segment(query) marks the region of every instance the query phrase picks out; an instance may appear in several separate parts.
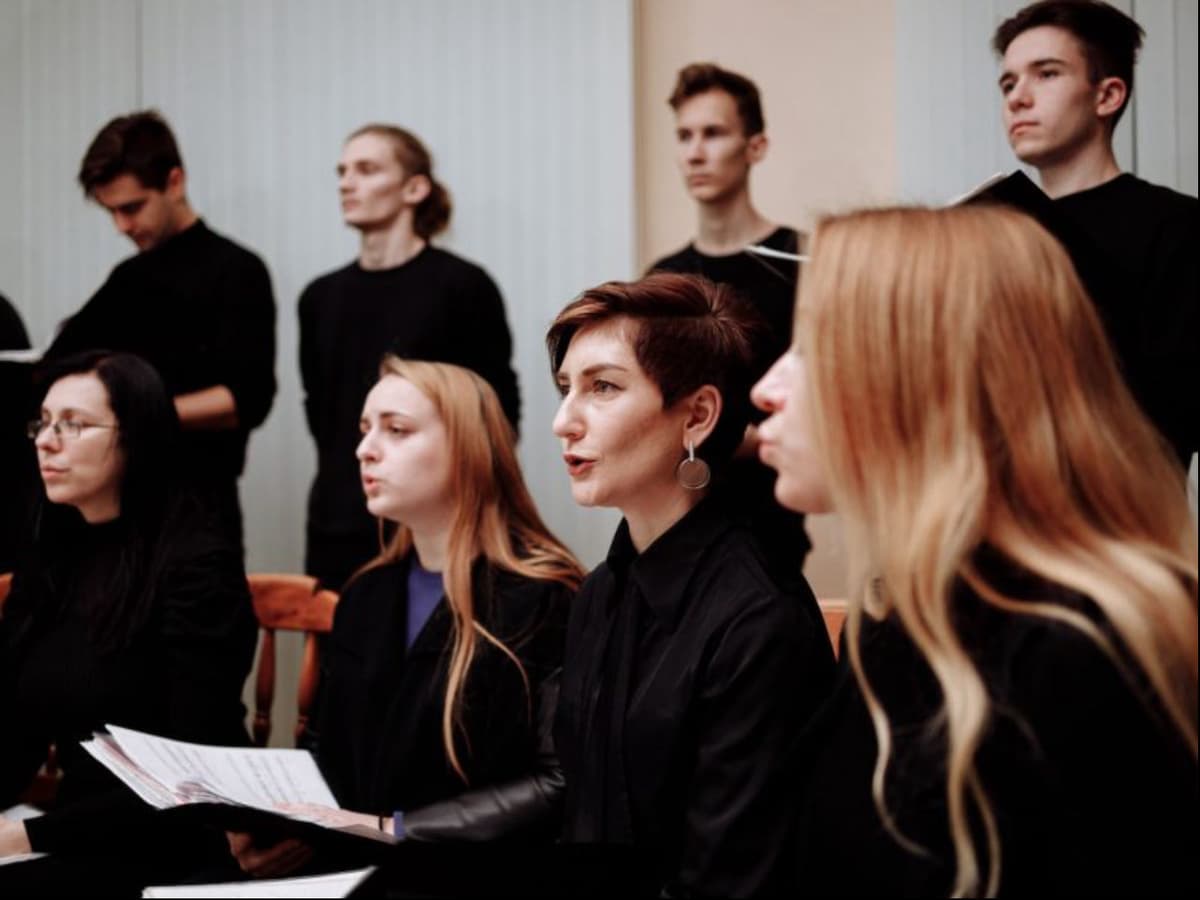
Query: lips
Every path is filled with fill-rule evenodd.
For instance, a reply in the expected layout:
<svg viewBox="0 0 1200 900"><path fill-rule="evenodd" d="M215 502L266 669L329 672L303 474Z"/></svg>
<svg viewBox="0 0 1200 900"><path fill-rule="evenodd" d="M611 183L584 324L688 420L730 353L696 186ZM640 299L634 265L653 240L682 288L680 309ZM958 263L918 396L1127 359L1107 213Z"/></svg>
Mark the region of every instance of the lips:
<svg viewBox="0 0 1200 900"><path fill-rule="evenodd" d="M591 470L595 466L596 460L573 454L564 454L563 458L568 470L569 475L573 478L582 476Z"/></svg>
<svg viewBox="0 0 1200 900"><path fill-rule="evenodd" d="M364 491L369 493L379 486L379 479L368 475L363 475L361 479Z"/></svg>
<svg viewBox="0 0 1200 900"><path fill-rule="evenodd" d="M1035 127L1038 123L1029 121L1021 121L1013 124L1010 128L1010 135L1015 135L1021 131Z"/></svg>
<svg viewBox="0 0 1200 900"><path fill-rule="evenodd" d="M40 467L40 472L43 478L54 478L62 476L66 474L67 470L62 468L42 466L44 467Z"/></svg>

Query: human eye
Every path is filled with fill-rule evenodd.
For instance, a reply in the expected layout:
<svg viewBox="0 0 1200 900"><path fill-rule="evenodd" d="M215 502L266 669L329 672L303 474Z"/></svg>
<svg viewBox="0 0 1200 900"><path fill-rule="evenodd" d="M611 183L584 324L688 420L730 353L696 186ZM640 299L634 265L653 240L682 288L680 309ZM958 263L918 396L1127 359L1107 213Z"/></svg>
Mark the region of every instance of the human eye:
<svg viewBox="0 0 1200 900"><path fill-rule="evenodd" d="M403 425L392 423L387 426L387 433L390 435L400 437L406 436L411 433L411 429Z"/></svg>
<svg viewBox="0 0 1200 900"><path fill-rule="evenodd" d="M79 437L85 427L85 423L80 420L68 418L63 420L59 423L59 427L64 435L73 439Z"/></svg>
<svg viewBox="0 0 1200 900"><path fill-rule="evenodd" d="M593 392L599 395L605 395L614 393L618 391L619 387L612 382L602 379L596 379L593 383L592 388Z"/></svg>
<svg viewBox="0 0 1200 900"><path fill-rule="evenodd" d="M368 420L364 418L360 420L359 425L359 431L360 435L365 436L370 430L370 424Z"/></svg>
<svg viewBox="0 0 1200 900"><path fill-rule="evenodd" d="M1039 76L1044 80L1057 77L1060 73L1059 69L1056 67L1049 67L1039 70Z"/></svg>

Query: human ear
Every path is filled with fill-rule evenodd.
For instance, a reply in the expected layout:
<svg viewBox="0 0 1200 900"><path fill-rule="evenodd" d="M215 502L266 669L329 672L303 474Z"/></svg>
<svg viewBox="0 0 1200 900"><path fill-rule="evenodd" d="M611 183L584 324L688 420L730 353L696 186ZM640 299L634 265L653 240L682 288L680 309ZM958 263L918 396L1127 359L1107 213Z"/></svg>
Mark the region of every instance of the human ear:
<svg viewBox="0 0 1200 900"><path fill-rule="evenodd" d="M763 131L749 137L747 141L747 155L748 161L752 164L760 162L765 156L767 152L769 143L766 135Z"/></svg>
<svg viewBox="0 0 1200 900"><path fill-rule="evenodd" d="M432 190L432 183L428 176L419 174L410 176L405 180L401 187L404 201L412 205L418 205L428 197Z"/></svg>
<svg viewBox="0 0 1200 900"><path fill-rule="evenodd" d="M1127 86L1122 79L1115 77L1108 77L1101 80L1096 87L1095 113L1099 118L1108 119L1114 116L1123 106L1128 95Z"/></svg>
<svg viewBox="0 0 1200 900"><path fill-rule="evenodd" d="M683 401L687 406L687 413L684 423L682 445L685 449L690 443L695 446L699 446L711 435L720 417L723 401L720 393L714 385L703 385Z"/></svg>

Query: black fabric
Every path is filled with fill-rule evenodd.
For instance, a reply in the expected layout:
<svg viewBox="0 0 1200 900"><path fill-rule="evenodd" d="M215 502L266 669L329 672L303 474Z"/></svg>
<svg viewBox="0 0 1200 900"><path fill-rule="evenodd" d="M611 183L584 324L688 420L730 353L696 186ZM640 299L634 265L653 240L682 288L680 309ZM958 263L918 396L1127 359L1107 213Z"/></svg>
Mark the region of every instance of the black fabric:
<svg viewBox="0 0 1200 900"><path fill-rule="evenodd" d="M120 262L94 296L66 323L45 354L48 360L95 348L130 352L145 358L160 373L172 397L224 384L235 398L238 426L231 430L184 430L178 472L193 481L193 487L207 498L229 526L228 536L240 546L240 510L235 528L226 510L231 492L236 505L236 481L243 468L250 431L266 420L275 392L275 307L268 270L256 255L198 222L156 247Z"/></svg>
<svg viewBox="0 0 1200 900"><path fill-rule="evenodd" d="M995 610L964 588L954 599L957 627L972 658L980 668L995 710L977 759L981 781L995 812L1001 837L1001 895L1012 896L1194 896L1198 887L1194 852L1200 838L1196 763L1143 685L1133 688L1091 639L1067 625ZM893 724L893 755L884 795L901 834L930 851L927 857L908 852L887 832L875 808L870 788L877 749L874 730L843 645L836 694L809 730L803 769L806 780L799 806L796 890L815 896L948 896L954 876L945 791L945 743L935 721L942 697L931 671L895 619L864 623L860 643L867 676ZM1014 595L1057 603L1097 618L1093 604L1051 588L1024 587Z"/></svg>
<svg viewBox="0 0 1200 900"><path fill-rule="evenodd" d="M721 507L704 500L638 556L622 522L606 561L590 574L572 608L555 738L567 780L564 839L636 846L654 856L667 891L686 895L743 896L772 892L785 853L794 743L803 725L828 694L834 668L832 652L817 603L806 584L787 595L770 580L753 538L730 522Z"/></svg>
<svg viewBox="0 0 1200 900"><path fill-rule="evenodd" d="M31 390L29 364L0 360L0 572L11 571L17 558L23 535L27 530L27 517L37 479L35 456L24 431L26 423L33 417L27 399ZM30 349L29 339L19 315L6 298L0 295L0 351Z"/></svg>
<svg viewBox="0 0 1200 900"><path fill-rule="evenodd" d="M499 289L483 268L439 248L428 246L402 266L384 270L365 270L356 262L312 281L299 300L300 364L308 426L318 448L317 472L309 495L306 570L333 589L340 589L353 571L379 553L378 526L365 508L355 449L360 439L359 421L366 394L378 378L379 363L387 351L403 357L453 363L476 371L495 389L506 415L515 428L519 423L520 400L516 375L511 366L512 342Z"/></svg>
<svg viewBox="0 0 1200 900"><path fill-rule="evenodd" d="M5 723L4 741L0 742L0 807L9 805L28 784L54 742L63 775L54 810L26 825L34 850L73 851L121 833L121 822L142 822L151 810L79 746L107 722L187 741L217 744L247 744L241 693L252 662L257 627L239 555L215 528L175 534L148 621L128 645L112 651L99 651L92 635L92 607L123 602L107 593L108 571L128 533L120 519L102 525L85 526L55 569L53 593L33 595L34 586L18 569L0 626L0 720Z"/></svg>
<svg viewBox="0 0 1200 900"><path fill-rule="evenodd" d="M1060 198L1054 203L1094 244L1128 291L1116 297L1110 290L1092 290L1128 381L1146 414L1172 446L1186 468L1200 444L1200 414L1196 386L1200 379L1200 318L1197 314L1199 285L1197 274L1200 254L1200 200L1125 174L1096 187Z"/></svg>
<svg viewBox="0 0 1200 900"><path fill-rule="evenodd" d="M755 380L761 377L790 345L799 271L798 264L745 251L724 256L706 255L690 245L654 263L649 270L701 275L715 282L733 287L757 308L769 326L755 347ZM776 580L789 584L800 577L811 543L804 528L804 516L785 509L774 499L775 472L755 458L735 459L714 486L714 493L731 514L755 535ZM802 241L799 231L781 226L761 242L764 247L799 255Z"/></svg>
<svg viewBox="0 0 1200 900"><path fill-rule="evenodd" d="M462 709L462 731L456 731L455 747L468 779L465 784L451 766L442 741L441 721L452 637L452 616L443 597L410 649L405 650L407 560L368 570L350 583L338 604L334 626L322 658L322 674L313 716L317 729L312 741L319 766L342 807L386 816L403 810L414 837L476 839L506 832L505 826L493 816L481 825L487 834L476 833L461 823L458 834L436 815L425 819L429 829L421 832L422 807L452 801L468 791L482 791L537 777L544 767L537 718L540 690L562 663L564 633L570 590L560 583L525 578L477 563L473 578L476 619L520 659L531 689L528 694L518 668L509 657L481 638L468 679ZM552 833L555 821L530 822L517 813L508 823L507 830L520 825ZM541 798L529 793L529 802L538 804Z"/></svg>

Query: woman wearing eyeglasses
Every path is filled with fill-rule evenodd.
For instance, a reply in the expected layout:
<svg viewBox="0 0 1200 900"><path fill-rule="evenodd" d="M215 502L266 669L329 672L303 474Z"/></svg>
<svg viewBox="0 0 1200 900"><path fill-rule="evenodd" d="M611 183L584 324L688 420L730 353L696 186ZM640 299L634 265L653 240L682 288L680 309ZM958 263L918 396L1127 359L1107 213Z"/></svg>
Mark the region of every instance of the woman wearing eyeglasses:
<svg viewBox="0 0 1200 900"><path fill-rule="evenodd" d="M39 418L29 425L43 484L30 545L21 557L0 623L0 810L11 805L32 780L53 744L63 774L54 806L42 816L19 823L0 820L0 858L30 851L50 851L50 860L0 868L0 882L8 882L14 870L53 865L53 873L35 879L66 877L72 857L89 870L116 856L109 848L131 843L130 828L148 810L79 745L105 724L117 724L183 740L217 744L246 743L240 694L253 657L256 628L239 552L174 487L176 415L158 374L137 356L98 351L60 361L46 374ZM176 847L184 852L197 845L162 834L162 848L139 848L142 858L166 861Z"/></svg>

